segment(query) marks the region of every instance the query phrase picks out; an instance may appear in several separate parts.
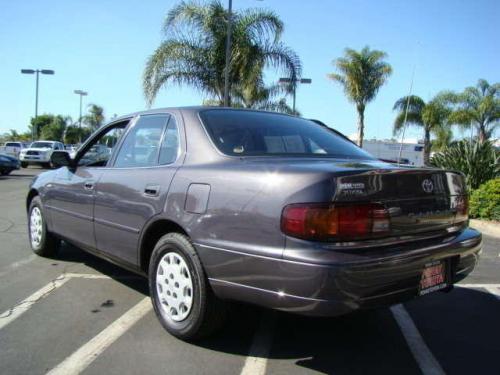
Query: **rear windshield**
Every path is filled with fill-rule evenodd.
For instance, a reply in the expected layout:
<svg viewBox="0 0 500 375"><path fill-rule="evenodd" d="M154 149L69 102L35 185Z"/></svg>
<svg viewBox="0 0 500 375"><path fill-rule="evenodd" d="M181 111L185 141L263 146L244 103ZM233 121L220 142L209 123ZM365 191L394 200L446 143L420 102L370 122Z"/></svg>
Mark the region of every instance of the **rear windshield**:
<svg viewBox="0 0 500 375"><path fill-rule="evenodd" d="M200 112L200 116L212 140L220 151L225 154L235 156L262 156L266 155L287 156L302 156L325 157L355 159L373 159L373 157L347 140L324 127L310 120L279 114L253 111L229 110L223 110L213 109Z"/></svg>

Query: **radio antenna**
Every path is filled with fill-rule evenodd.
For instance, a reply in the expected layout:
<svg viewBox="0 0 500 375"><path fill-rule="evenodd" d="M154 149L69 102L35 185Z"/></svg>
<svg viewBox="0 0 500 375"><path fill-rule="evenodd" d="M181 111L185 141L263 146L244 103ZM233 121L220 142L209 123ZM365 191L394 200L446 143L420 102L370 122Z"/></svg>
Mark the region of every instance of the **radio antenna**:
<svg viewBox="0 0 500 375"><path fill-rule="evenodd" d="M413 67L413 68L410 85L408 94L407 99L406 107L405 111L405 115L403 124L403 128L400 146L398 158L398 168L401 164L401 161L403 145L404 141L406 128L407 118L409 106L410 99L412 92L414 82L414 78L416 66L416 62Z"/></svg>

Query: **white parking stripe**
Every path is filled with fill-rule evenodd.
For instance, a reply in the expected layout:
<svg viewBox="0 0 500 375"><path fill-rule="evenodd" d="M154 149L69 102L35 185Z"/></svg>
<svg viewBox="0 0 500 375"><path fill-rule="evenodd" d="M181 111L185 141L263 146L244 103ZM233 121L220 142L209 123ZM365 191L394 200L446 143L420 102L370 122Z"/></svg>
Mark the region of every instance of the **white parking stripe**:
<svg viewBox="0 0 500 375"><path fill-rule="evenodd" d="M496 288L500 288L500 284L455 284L456 287L473 288L489 288L491 287Z"/></svg>
<svg viewBox="0 0 500 375"><path fill-rule="evenodd" d="M8 265L4 271L0 272L0 277L2 277L23 265L27 264L31 262L35 259L39 257L38 256L34 254L32 254L28 257Z"/></svg>
<svg viewBox="0 0 500 375"><path fill-rule="evenodd" d="M500 287L497 287L491 286L489 287L485 287L486 290L490 293L494 295L499 299L500 299Z"/></svg>
<svg viewBox="0 0 500 375"><path fill-rule="evenodd" d="M10 323L16 319L21 315L30 309L35 303L49 295L52 292L61 286L70 279L62 275L51 282L11 308L0 315L0 330Z"/></svg>
<svg viewBox="0 0 500 375"><path fill-rule="evenodd" d="M152 305L149 297L146 297L106 328L68 357L46 375L67 375L78 374L86 368L102 353L132 326L152 309Z"/></svg>
<svg viewBox="0 0 500 375"><path fill-rule="evenodd" d="M72 273L68 273L67 272L66 277L71 278L75 278L94 279L111 279L111 277L105 275L99 274L82 274Z"/></svg>
<svg viewBox="0 0 500 375"><path fill-rule="evenodd" d="M16 319L31 308L35 303L43 299L56 289L61 286L69 280L73 278L92 279L111 279L111 277L100 274L88 274L68 273L64 273L22 301L18 303L8 310L0 314L0 329L1 329ZM122 277L115 277L118 279L130 279L140 278L140 276L126 276Z"/></svg>
<svg viewBox="0 0 500 375"><path fill-rule="evenodd" d="M259 329L257 331L254 335L251 347L240 375L264 375L266 372L267 362L273 339L273 335L274 313L270 312L265 314L260 323Z"/></svg>
<svg viewBox="0 0 500 375"><path fill-rule="evenodd" d="M390 307L393 316L394 316L413 355L423 374L428 375L445 375L444 371L427 346L406 309L400 304Z"/></svg>

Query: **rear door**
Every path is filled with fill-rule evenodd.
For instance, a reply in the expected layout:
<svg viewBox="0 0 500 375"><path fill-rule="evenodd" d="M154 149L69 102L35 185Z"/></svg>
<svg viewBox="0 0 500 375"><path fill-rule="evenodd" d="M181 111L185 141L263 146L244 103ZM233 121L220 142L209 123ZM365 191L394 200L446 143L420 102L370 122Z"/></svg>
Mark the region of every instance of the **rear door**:
<svg viewBox="0 0 500 375"><path fill-rule="evenodd" d="M146 222L163 210L168 190L174 175L181 162L180 132L176 118L172 115L164 113L160 114L144 115L139 117L134 126L129 129L111 168L107 168L96 185L96 195L94 213L94 224L97 246L98 250L109 256L133 265L137 265L137 250L140 233Z"/></svg>

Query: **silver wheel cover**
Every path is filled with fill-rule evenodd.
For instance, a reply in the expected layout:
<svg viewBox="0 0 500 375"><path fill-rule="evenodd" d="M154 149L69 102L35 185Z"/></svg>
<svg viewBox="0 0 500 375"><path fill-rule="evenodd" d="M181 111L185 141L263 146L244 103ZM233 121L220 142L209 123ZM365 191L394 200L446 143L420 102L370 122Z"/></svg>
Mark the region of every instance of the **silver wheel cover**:
<svg viewBox="0 0 500 375"><path fill-rule="evenodd" d="M157 266L156 273L156 286L160 304L163 311L168 317L174 321L179 322L187 318L191 310L193 301L193 289L192 278L188 267L184 259L177 252L169 252L162 257Z"/></svg>
<svg viewBox="0 0 500 375"><path fill-rule="evenodd" d="M33 248L38 248L40 245L42 240L43 226L43 218L40 210L36 205L32 210L30 216L29 224L30 234L30 238L31 244Z"/></svg>

